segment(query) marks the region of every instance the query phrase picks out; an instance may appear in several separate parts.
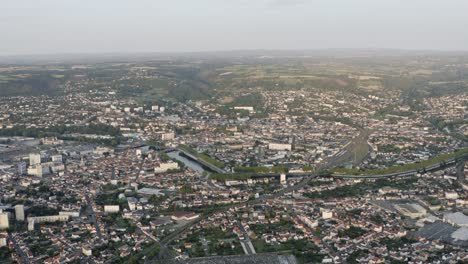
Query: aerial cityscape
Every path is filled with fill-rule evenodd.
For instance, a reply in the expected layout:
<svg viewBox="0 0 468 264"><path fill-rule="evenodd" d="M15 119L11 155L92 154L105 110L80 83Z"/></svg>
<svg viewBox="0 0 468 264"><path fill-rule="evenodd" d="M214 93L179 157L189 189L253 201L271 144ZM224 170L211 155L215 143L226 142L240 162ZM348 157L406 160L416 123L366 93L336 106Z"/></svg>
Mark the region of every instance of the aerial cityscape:
<svg viewBox="0 0 468 264"><path fill-rule="evenodd" d="M414 49L347 48L287 49L272 47L245 49L219 48L227 51L121 52L90 52L86 50L50 52L46 49L25 53L10 35L0 56L0 263L207 263L260 263L277 264L320 263L468 263L468 50L441 47ZM272 10L299 9L309 4L265 1Z"/></svg>

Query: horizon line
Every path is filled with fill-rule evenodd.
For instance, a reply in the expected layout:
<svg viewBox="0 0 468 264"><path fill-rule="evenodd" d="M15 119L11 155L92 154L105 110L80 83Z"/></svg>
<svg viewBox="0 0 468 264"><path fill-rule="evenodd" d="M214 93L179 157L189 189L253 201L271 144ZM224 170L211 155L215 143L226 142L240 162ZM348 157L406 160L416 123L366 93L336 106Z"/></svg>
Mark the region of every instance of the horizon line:
<svg viewBox="0 0 468 264"><path fill-rule="evenodd" d="M52 56L59 56L102 55L140 55L149 54L172 55L184 54L221 53L246 52L309 52L332 51L382 51L405 52L428 52L451 53L464 53L468 52L468 49L433 49L423 48L419 49L409 48L366 48L321 48L299 49L264 49L260 48L244 49L224 49L202 50L195 50L191 51L187 50L183 51L110 51L106 52L98 51L82 51L62 52L52 53L48 52L40 53L22 53L0 54L0 57L30 57L35 56L39 57Z"/></svg>

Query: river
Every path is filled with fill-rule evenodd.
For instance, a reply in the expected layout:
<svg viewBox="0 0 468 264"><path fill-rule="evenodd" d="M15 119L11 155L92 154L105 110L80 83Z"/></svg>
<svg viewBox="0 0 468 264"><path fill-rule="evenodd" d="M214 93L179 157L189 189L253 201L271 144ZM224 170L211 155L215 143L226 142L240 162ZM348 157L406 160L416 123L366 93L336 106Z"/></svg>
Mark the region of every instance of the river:
<svg viewBox="0 0 468 264"><path fill-rule="evenodd" d="M204 172L210 173L204 169L203 168L201 165L196 162L192 160L186 158L179 155L181 153L178 151L175 151L167 153L168 156L182 162L188 167L201 175Z"/></svg>

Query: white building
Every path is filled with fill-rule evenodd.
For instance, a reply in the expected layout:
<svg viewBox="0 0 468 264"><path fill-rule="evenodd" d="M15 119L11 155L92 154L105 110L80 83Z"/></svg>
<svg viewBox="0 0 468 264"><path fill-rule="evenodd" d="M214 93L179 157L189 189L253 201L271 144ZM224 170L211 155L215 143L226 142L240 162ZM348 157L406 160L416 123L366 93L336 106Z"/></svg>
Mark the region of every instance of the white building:
<svg viewBox="0 0 468 264"><path fill-rule="evenodd" d="M30 166L34 166L34 165L42 163L41 162L41 155L39 154L31 153L33 154L29 154L29 160Z"/></svg>
<svg viewBox="0 0 468 264"><path fill-rule="evenodd" d="M419 204L413 203L407 204L403 203L401 204L395 205L395 207L398 211L404 215L409 217L412 218L412 219L421 217L427 214L427 211L421 206Z"/></svg>
<svg viewBox="0 0 468 264"><path fill-rule="evenodd" d="M88 247L82 247L82 253L87 256L91 256L92 254L92 249Z"/></svg>
<svg viewBox="0 0 468 264"><path fill-rule="evenodd" d="M269 149L272 150L286 150L290 151L292 148L291 144L275 143L269 143Z"/></svg>
<svg viewBox="0 0 468 264"><path fill-rule="evenodd" d="M95 154L100 155L104 155L104 153L108 153L110 154L114 153L114 149L107 147L96 147L96 149L92 152Z"/></svg>
<svg viewBox="0 0 468 264"><path fill-rule="evenodd" d="M52 162L57 163L61 163L63 162L62 157L62 155L53 155L51 156Z"/></svg>
<svg viewBox="0 0 468 264"><path fill-rule="evenodd" d="M160 191L159 189L152 188L148 188L146 187L137 191L138 194L144 196L150 196L154 195L158 196L163 195Z"/></svg>
<svg viewBox="0 0 468 264"><path fill-rule="evenodd" d="M317 227L318 225L318 221L316 220L312 221L310 218L305 215L299 215L298 218L306 225L310 228L312 228L312 229Z"/></svg>
<svg viewBox="0 0 468 264"><path fill-rule="evenodd" d="M34 220L30 220L32 221L28 221L28 231L33 231L34 229L34 224L35 224Z"/></svg>
<svg viewBox="0 0 468 264"><path fill-rule="evenodd" d="M25 220L24 209L24 205L16 205L15 208L15 216L17 221L23 221Z"/></svg>
<svg viewBox="0 0 468 264"><path fill-rule="evenodd" d="M325 219L331 219L333 216L333 212L328 210L323 210L322 213L322 218Z"/></svg>
<svg viewBox="0 0 468 264"><path fill-rule="evenodd" d="M175 133L171 132L166 132L168 133L162 133L161 136L161 140L171 140L175 138Z"/></svg>
<svg viewBox="0 0 468 264"><path fill-rule="evenodd" d="M286 184L286 174L285 173L281 173L280 176L280 183L282 184Z"/></svg>
<svg viewBox="0 0 468 264"><path fill-rule="evenodd" d="M137 207L138 199L137 199L134 197L128 197L127 199L128 205L130 210L133 211L137 209Z"/></svg>
<svg viewBox="0 0 468 264"><path fill-rule="evenodd" d="M39 177L41 177L44 175L50 174L51 173L50 168L50 164L36 164L28 168L28 174L31 175Z"/></svg>
<svg viewBox="0 0 468 264"><path fill-rule="evenodd" d="M165 172L169 170L175 170L179 169L179 167L178 163L170 161L171 162L161 163L160 163L159 167L157 167L154 169L155 173L160 173Z"/></svg>
<svg viewBox="0 0 468 264"><path fill-rule="evenodd" d="M59 215L72 217L75 218L79 217L79 214L81 214L77 211L61 211L60 210Z"/></svg>
<svg viewBox="0 0 468 264"><path fill-rule="evenodd" d="M172 220L179 221L183 220L186 221L190 221L195 219L199 217L199 214L197 214L193 212L175 212L171 217Z"/></svg>
<svg viewBox="0 0 468 264"><path fill-rule="evenodd" d="M8 214L4 213L0 213L0 229L5 229L9 228L9 223Z"/></svg>
<svg viewBox="0 0 468 264"><path fill-rule="evenodd" d="M61 172L65 170L65 165L60 163L60 164L58 163L56 164L52 164L50 167L50 172L55 173Z"/></svg>
<svg viewBox="0 0 468 264"><path fill-rule="evenodd" d="M45 216L29 217L27 219L29 224L30 222L35 223L52 222L57 222L55 221L65 222L69 220L69 216L67 215L53 215L49 216Z"/></svg>
<svg viewBox="0 0 468 264"><path fill-rule="evenodd" d="M143 112L144 108L143 110L143 107L136 107L132 109L136 112Z"/></svg>
<svg viewBox="0 0 468 264"><path fill-rule="evenodd" d="M237 110L245 110L250 112L250 113L254 112L254 107L250 106L235 106L234 109Z"/></svg>
<svg viewBox="0 0 468 264"><path fill-rule="evenodd" d="M457 212L455 213L449 213L444 215L443 220L448 223L456 226L463 227L468 227L468 216L467 216L461 212Z"/></svg>
<svg viewBox="0 0 468 264"><path fill-rule="evenodd" d="M105 205L104 208L104 212L111 213L115 213L120 211L120 209L119 205Z"/></svg>
<svg viewBox="0 0 468 264"><path fill-rule="evenodd" d="M458 199L459 195L458 197L458 193L454 192L445 192L445 198L448 199Z"/></svg>
<svg viewBox="0 0 468 264"><path fill-rule="evenodd" d="M137 149L136 150L136 155L139 156L147 154L149 150L149 146L143 146L145 147L141 147Z"/></svg>
<svg viewBox="0 0 468 264"><path fill-rule="evenodd" d="M0 234L0 248L6 246L7 246L7 239L6 235L4 235Z"/></svg>
<svg viewBox="0 0 468 264"><path fill-rule="evenodd" d="M451 234L451 237L456 240L468 241L468 228L464 227L461 227Z"/></svg>

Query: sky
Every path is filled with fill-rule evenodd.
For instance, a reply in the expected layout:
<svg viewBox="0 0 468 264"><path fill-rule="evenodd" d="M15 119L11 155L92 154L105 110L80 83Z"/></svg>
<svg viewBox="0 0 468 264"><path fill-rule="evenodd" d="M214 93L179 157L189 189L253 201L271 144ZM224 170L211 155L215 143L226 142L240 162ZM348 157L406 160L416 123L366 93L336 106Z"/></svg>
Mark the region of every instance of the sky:
<svg viewBox="0 0 468 264"><path fill-rule="evenodd" d="M54 54L71 53L109 53L217 51L262 49L267 50L303 50L344 48L357 49L380 49L453 50L468 50L468 1L464 0L0 0L0 55Z"/></svg>

